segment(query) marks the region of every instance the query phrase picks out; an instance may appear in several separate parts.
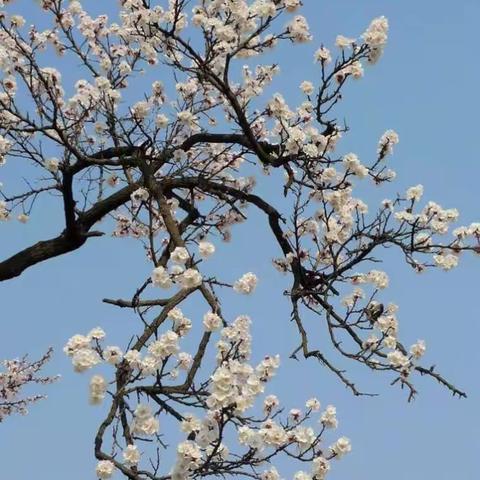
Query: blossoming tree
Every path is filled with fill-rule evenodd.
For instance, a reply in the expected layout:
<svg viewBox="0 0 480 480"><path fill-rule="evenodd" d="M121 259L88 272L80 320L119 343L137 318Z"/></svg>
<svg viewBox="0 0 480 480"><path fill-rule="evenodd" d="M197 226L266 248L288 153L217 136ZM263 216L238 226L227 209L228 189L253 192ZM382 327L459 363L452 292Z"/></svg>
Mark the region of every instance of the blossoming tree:
<svg viewBox="0 0 480 480"><path fill-rule="evenodd" d="M334 118L345 85L364 76L364 66L378 62L387 40L388 22L384 17L375 18L359 38L336 37L335 54L321 44L312 59L318 64L317 81L300 83L304 101L291 107L280 93L268 93L281 67L260 62L271 49L312 41L300 0L199 0L195 5L186 0L122 0L114 13L92 17L79 1L41 0L46 29L29 25L6 0L0 15L0 105L0 164L15 168L25 180L25 188L5 186L1 189L0 219L28 222L41 198L48 195L61 205L64 218L56 237L40 241L0 262L0 280L7 280L48 259L71 252L106 235L135 237L151 265L147 277L133 280L131 299L104 299L114 307L131 309L138 317L138 329L123 346L107 345L102 328L70 337L64 349L77 372L85 372L104 362L112 367L110 379L95 373L90 382L91 404L108 402L109 410L94 439L98 479L110 478L116 471L130 479L181 479L219 476L279 480L274 461L282 455L301 465L295 480L324 479L330 468L330 461L351 451L347 437L324 439L337 425L335 406L321 407L317 398L306 399L305 409L293 409L285 416L277 398L268 394L268 383L279 366L278 355L267 355L257 366L251 364L250 318L242 314L232 321L222 309L222 290L231 288L240 295L253 294L258 280L253 271L231 280L227 270L205 275L204 270L219 241L229 241L234 225L248 221L250 209L257 209L268 224L276 251L273 266L292 280L286 294L299 337L292 345L291 358L315 358L355 395L365 394L316 344L319 330L304 322L306 316L319 316L338 356L394 377L393 383L406 389L409 401L416 395L415 375L427 376L459 397L466 395L430 366L421 364L425 341L405 347L398 335L397 306L383 299L389 276L371 266L381 260L382 247L393 247L417 273L434 266L450 271L466 249L479 253L480 224L456 227L448 237L450 226L457 221L458 212L430 201L423 204L421 184L372 208L354 194L356 184L368 182L380 186L396 179L387 162L400 138L390 129L379 139L375 156L362 162L354 152L339 156L337 148L348 129ZM183 434L172 466L160 462L161 425L165 417L174 420ZM183 351L182 345L193 332L192 324L203 324L194 352ZM79 77L73 83L65 79L59 63L76 64ZM182 305L194 300L198 314L192 321L182 313ZM262 188L269 176L278 179L277 171L283 174L273 190ZM141 74L153 79L147 90L139 91ZM60 58L54 66L48 52L54 49Z"/></svg>

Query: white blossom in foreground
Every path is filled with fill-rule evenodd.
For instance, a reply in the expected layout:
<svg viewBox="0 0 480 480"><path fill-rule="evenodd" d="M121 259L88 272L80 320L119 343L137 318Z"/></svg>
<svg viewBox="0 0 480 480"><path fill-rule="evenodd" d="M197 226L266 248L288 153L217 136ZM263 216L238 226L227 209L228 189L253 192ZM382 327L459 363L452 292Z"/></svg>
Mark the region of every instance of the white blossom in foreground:
<svg viewBox="0 0 480 480"><path fill-rule="evenodd" d="M212 312L209 312L204 315L203 319L203 323L205 330L211 332L218 329L222 326L222 320L220 316Z"/></svg>
<svg viewBox="0 0 480 480"><path fill-rule="evenodd" d="M76 372L83 372L87 370L92 368L100 363L101 361L100 357L97 352L89 348L83 348L74 352L72 359L72 363Z"/></svg>
<svg viewBox="0 0 480 480"><path fill-rule="evenodd" d="M392 154L394 146L399 143L399 136L395 131L391 130L387 130L382 136L379 141L378 148L377 152L381 158L385 157L388 154Z"/></svg>
<svg viewBox="0 0 480 480"><path fill-rule="evenodd" d="M191 268L184 271L180 276L180 282L183 288L195 288L201 285L203 280L202 276L198 270Z"/></svg>
<svg viewBox="0 0 480 480"><path fill-rule="evenodd" d="M409 188L406 193L406 197L408 200L412 200L418 202L421 198L423 194L423 186L419 184L419 185L414 186Z"/></svg>
<svg viewBox="0 0 480 480"><path fill-rule="evenodd" d="M325 47L321 47L315 52L314 57L315 61L319 63L321 62L330 63L332 60L331 54L329 50Z"/></svg>
<svg viewBox="0 0 480 480"><path fill-rule="evenodd" d="M105 379L100 375L94 375L90 381L90 402L93 406L101 403L105 397L107 386Z"/></svg>
<svg viewBox="0 0 480 480"><path fill-rule="evenodd" d="M312 37L309 31L308 24L304 16L298 15L288 24L287 29L293 41L301 43L311 41Z"/></svg>
<svg viewBox="0 0 480 480"><path fill-rule="evenodd" d="M367 281L372 283L379 289L384 289L388 287L389 281L388 275L385 272L377 270L372 270L367 274L366 279Z"/></svg>
<svg viewBox="0 0 480 480"><path fill-rule="evenodd" d="M188 472L195 469L196 467L200 465L202 458L202 454L196 442L186 441L179 444L177 448L177 460L172 475L172 479L178 480L190 477L189 476Z"/></svg>
<svg viewBox="0 0 480 480"><path fill-rule="evenodd" d="M123 358L123 354L120 348L116 346L108 346L104 349L103 354L103 356L106 362L112 365L116 365L121 362Z"/></svg>
<svg viewBox="0 0 480 480"><path fill-rule="evenodd" d="M131 194L131 200L136 204L147 201L149 197L149 193L147 189L143 188L140 188L136 190Z"/></svg>
<svg viewBox="0 0 480 480"><path fill-rule="evenodd" d="M96 473L97 477L101 480L103 480L111 478L114 472L115 467L113 463L114 462L112 462L108 460L101 460L103 461L99 461L96 467Z"/></svg>
<svg viewBox="0 0 480 480"><path fill-rule="evenodd" d="M64 353L69 356L73 356L75 352L82 349L89 348L91 340L88 336L80 335L81 334L76 334L69 339L67 343L63 349Z"/></svg>
<svg viewBox="0 0 480 480"><path fill-rule="evenodd" d="M140 460L140 453L137 446L132 444L130 444L123 450L122 455L125 462L128 466L133 466L138 465L138 464Z"/></svg>
<svg viewBox="0 0 480 480"><path fill-rule="evenodd" d="M274 395L268 395L264 400L263 404L263 408L264 412L268 414L270 413L277 408L280 404L279 399Z"/></svg>
<svg viewBox="0 0 480 480"><path fill-rule="evenodd" d="M418 340L417 342L410 347L410 352L412 356L416 359L419 359L425 354L426 350L426 344L424 340Z"/></svg>
<svg viewBox="0 0 480 480"><path fill-rule="evenodd" d="M237 293L246 294L251 294L255 290L258 279L257 279L256 275L251 272L246 273L239 279L235 282L233 288Z"/></svg>
<svg viewBox="0 0 480 480"><path fill-rule="evenodd" d="M106 335L104 331L101 327L95 327L87 334L87 338L91 339L92 340L99 340L103 339Z"/></svg>
<svg viewBox="0 0 480 480"><path fill-rule="evenodd" d="M308 400L305 405L307 409L309 409L313 411L319 411L321 406L321 405L318 399L316 398L312 398Z"/></svg>
<svg viewBox="0 0 480 480"><path fill-rule="evenodd" d="M323 480L327 474L330 470L330 464L328 460L326 458L319 456L320 457L316 457L313 461L312 470L313 475L319 480Z"/></svg>
<svg viewBox="0 0 480 480"><path fill-rule="evenodd" d="M337 458L340 458L351 451L351 446L350 441L348 438L344 437L340 437L330 448L336 455Z"/></svg>
<svg viewBox="0 0 480 480"><path fill-rule="evenodd" d="M179 349L178 344L178 335L172 331L168 331L161 335L159 339L150 344L148 350L155 358L163 359L178 352Z"/></svg>
<svg viewBox="0 0 480 480"><path fill-rule="evenodd" d="M271 469L262 473L260 479L263 480L280 480L280 475L275 467L272 467Z"/></svg>
<svg viewBox="0 0 480 480"><path fill-rule="evenodd" d="M396 350L392 352L389 352L387 356L390 363L392 365L397 368L405 368L409 367L410 363L408 357L404 355L401 351L397 350Z"/></svg>
<svg viewBox="0 0 480 480"><path fill-rule="evenodd" d="M171 260L182 265L184 265L190 258L189 254L186 248L182 247L176 247L172 253L171 254Z"/></svg>
<svg viewBox="0 0 480 480"><path fill-rule="evenodd" d="M201 241L198 245L198 249L200 254L203 258L207 258L214 254L215 250L215 246L210 242L205 241Z"/></svg>
<svg viewBox="0 0 480 480"><path fill-rule="evenodd" d="M167 289L169 288L174 284L167 270L164 267L160 266L154 269L152 273L151 278L153 285L162 288Z"/></svg>
<svg viewBox="0 0 480 480"><path fill-rule="evenodd" d="M458 266L458 262L459 260L457 255L452 254L448 254L442 253L443 254L434 255L434 260L437 265L444 270L448 271L457 266Z"/></svg>
<svg viewBox="0 0 480 480"><path fill-rule="evenodd" d="M159 421L152 414L151 408L147 405L143 405L139 404L136 409L134 413L134 420L132 424L132 432L141 435L146 435L150 436L158 433L159 427Z"/></svg>
<svg viewBox="0 0 480 480"><path fill-rule="evenodd" d="M378 48L383 47L386 43L388 36L388 27L389 29L388 20L383 16L373 19L368 28L362 36L366 44L370 45L371 47Z"/></svg>
<svg viewBox="0 0 480 480"><path fill-rule="evenodd" d="M131 367L136 368L140 367L141 363L141 353L137 350L130 350L125 353L124 358L128 363Z"/></svg>
<svg viewBox="0 0 480 480"><path fill-rule="evenodd" d="M320 420L326 428L331 428L336 429L338 426L338 421L336 417L336 408L332 405L328 405L325 410L322 414Z"/></svg>
<svg viewBox="0 0 480 480"><path fill-rule="evenodd" d="M343 162L346 168L352 172L352 173L360 178L365 178L368 174L368 168L361 164L357 156L353 153L349 153L343 157Z"/></svg>

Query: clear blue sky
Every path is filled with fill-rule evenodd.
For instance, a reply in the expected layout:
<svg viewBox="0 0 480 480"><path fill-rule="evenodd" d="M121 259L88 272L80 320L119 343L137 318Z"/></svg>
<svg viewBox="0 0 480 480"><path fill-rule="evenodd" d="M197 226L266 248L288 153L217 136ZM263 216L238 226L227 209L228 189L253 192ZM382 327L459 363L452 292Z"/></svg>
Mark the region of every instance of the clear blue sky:
<svg viewBox="0 0 480 480"><path fill-rule="evenodd" d="M428 342L427 363L436 363L441 371L469 393L469 399L457 400L431 381L417 378L420 394L416 401L407 405L405 393L389 386L386 376L373 376L362 369L350 368L350 373L363 389L382 393L378 398L354 398L329 372L312 362L296 363L286 357L296 345L292 339L288 305L281 294L285 282L269 265L274 252L270 235L260 217L253 215L249 223L234 230L234 242L219 246L218 264L228 265L230 279L250 270L258 274L261 281L256 295L246 301L228 296L225 310L231 318L243 312L254 318L254 344L265 353L281 353L283 360L282 370L270 387L288 407L302 406L305 399L315 394L323 404L336 404L340 421L339 433L351 438L354 450L349 457L335 465L329 478L368 480L478 479L479 422L479 286L480 258L469 255L463 256L460 267L447 275L439 270L418 276L389 255L387 266L392 280L387 298L400 304L401 337L409 344L422 337ZM305 12L315 38L314 44L280 49L274 54L283 71L275 85L293 104L298 98L298 85L303 79L316 80L311 53L321 43L332 45L336 35L358 36L374 16L385 15L390 19L391 33L385 55L375 67L366 69L365 78L349 87L339 117L344 115L352 129L341 148L366 158L373 153L378 138L388 127L398 131L401 141L392 160L399 177L392 191L401 191L417 182L425 186L425 198L460 210L462 223L480 220L478 122L480 67L478 60L478 23L480 19L480 2L473 0L445 1L305 0ZM107 237L92 241L79 251L32 268L17 279L0 285L3 330L0 339L0 357L7 358L28 352L36 358L51 344L57 352L47 371L62 374L61 382L44 389L50 398L33 407L28 417L13 417L0 426L0 480L27 480L33 476L53 480L83 480L94 477L93 436L105 410L88 406L87 395L88 375L75 375L60 349L71 335L101 324L113 342L124 343L136 322L132 315L101 304L101 298L130 295L135 282L149 271L138 245L128 240L112 240ZM56 231L54 221L46 210L40 210L28 225L1 224L1 257ZM8 170L0 172L0 180L8 185ZM201 313L189 312L193 321L199 321Z"/></svg>

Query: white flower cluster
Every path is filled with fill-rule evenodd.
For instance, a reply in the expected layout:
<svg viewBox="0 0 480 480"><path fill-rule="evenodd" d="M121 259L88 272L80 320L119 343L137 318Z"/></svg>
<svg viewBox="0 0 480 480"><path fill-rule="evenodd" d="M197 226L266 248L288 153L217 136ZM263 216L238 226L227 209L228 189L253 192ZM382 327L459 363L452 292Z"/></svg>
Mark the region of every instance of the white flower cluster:
<svg viewBox="0 0 480 480"><path fill-rule="evenodd" d="M190 478L189 472L193 471L201 464L202 458L202 453L199 447L195 442L189 441L181 442L177 447L177 460L174 468L171 474L172 480L181 480Z"/></svg>
<svg viewBox="0 0 480 480"><path fill-rule="evenodd" d="M210 379L210 394L207 400L208 411L202 421L192 414L185 414L180 428L189 436L188 440L180 443L177 448L177 460L171 472L172 478L180 480L191 477L215 451L215 461L227 462L230 454L228 447L220 442L223 415L231 415L241 418L264 390L266 382L271 379L279 365L279 356L268 356L255 368L248 363L250 352L250 335L249 328L250 320L245 316L240 316L229 326L222 329L222 340L217 344L219 364ZM273 419L279 414L280 402L275 395L267 395L263 402L263 409L268 418L260 423L241 420L237 427L237 437L239 443L251 449L253 458L261 464L262 458L269 458L272 450L287 449L292 446L292 456L301 456L312 449L315 453L320 437L325 429L337 428L338 424L335 407L329 404L318 418L321 433L316 433L313 427L305 425L305 421L315 412L320 412L320 402L315 398L310 399L305 403L306 410L305 414L299 409L291 409L289 413L290 422L280 423ZM329 459L342 457L352 449L347 437L341 437L331 445L326 456L320 451L314 454L314 458L311 464L312 473L298 472L294 478L324 479L330 468ZM280 479L277 469L272 468L261 475L262 479Z"/></svg>
<svg viewBox="0 0 480 480"><path fill-rule="evenodd" d="M134 414L134 419L131 428L133 433L141 435L146 435L151 436L157 434L159 430L159 422L157 418L152 414L151 408L147 405L139 404L136 408Z"/></svg>
<svg viewBox="0 0 480 480"><path fill-rule="evenodd" d="M134 205L138 205L142 202L146 202L149 198L149 193L147 189L143 188L139 188L132 193L130 197Z"/></svg>
<svg viewBox="0 0 480 480"><path fill-rule="evenodd" d="M387 130L380 138L377 151L380 158L384 158L387 155L393 153L393 147L399 143L399 137L397 133L393 130Z"/></svg>
<svg viewBox="0 0 480 480"><path fill-rule="evenodd" d="M311 41L312 37L309 31L309 27L305 17L300 15L296 15L292 21L288 24L287 29L291 39L295 42L301 43Z"/></svg>
<svg viewBox="0 0 480 480"><path fill-rule="evenodd" d="M195 288L201 285L203 280L199 271L193 268L189 268L185 270L182 267L178 266L170 274L165 267L159 266L154 269L152 273L151 278L153 285L165 289L170 289L175 282L180 284L182 288Z"/></svg>
<svg viewBox="0 0 480 480"><path fill-rule="evenodd" d="M111 478L114 472L115 468L114 463L108 460L101 460L103 461L99 461L96 467L96 473L97 477L101 480L105 480Z"/></svg>
<svg viewBox="0 0 480 480"><path fill-rule="evenodd" d="M258 280L255 274L249 272L244 274L241 278L235 281L233 288L237 293L246 294L251 294L255 290Z"/></svg>
<svg viewBox="0 0 480 480"><path fill-rule="evenodd" d="M107 388L106 382L104 378L100 375L94 375L90 381L90 404L95 405L100 404L104 399Z"/></svg>
<svg viewBox="0 0 480 480"><path fill-rule="evenodd" d="M387 42L389 25L387 19L384 16L373 19L369 26L362 36L363 40L370 48L369 61L374 64L380 57Z"/></svg>
<svg viewBox="0 0 480 480"><path fill-rule="evenodd" d="M124 450L122 454L124 460L127 465L131 467L132 466L137 466L140 461L141 456L137 446L132 444L129 444Z"/></svg>
<svg viewBox="0 0 480 480"><path fill-rule="evenodd" d="M202 257L207 258L214 254L215 250L215 246L210 242L205 241L201 241L200 243L199 241L198 248L199 252Z"/></svg>
<svg viewBox="0 0 480 480"><path fill-rule="evenodd" d="M351 171L352 173L360 178L365 178L368 174L368 168L361 164L357 156L353 153L346 154L343 159L343 162L347 170Z"/></svg>
<svg viewBox="0 0 480 480"><path fill-rule="evenodd" d="M86 336L77 334L69 339L63 350L66 354L72 358L72 363L76 372L83 372L99 364L102 360L98 352L92 344L96 341L101 339L106 335L101 328L95 328L88 334Z"/></svg>
<svg viewBox="0 0 480 480"><path fill-rule="evenodd" d="M212 312L208 312L204 315L203 319L203 323L205 330L211 332L219 329L222 325L222 321L221 317L217 314Z"/></svg>
<svg viewBox="0 0 480 480"><path fill-rule="evenodd" d="M152 271L151 280L153 285L164 289L168 289L177 284L186 289L191 288L195 288L201 285L203 281L202 274L195 268L185 268L186 264L191 261L191 257L188 251L185 247L176 247L171 253L170 258L174 264L169 271L165 266L158 266ZM200 241L198 247L199 253L201 257L206 258L210 257L215 252L215 248L212 243L205 241Z"/></svg>
<svg viewBox="0 0 480 480"><path fill-rule="evenodd" d="M178 342L178 335L172 331L168 331L161 335L160 338L149 345L148 350L151 355L160 362L169 356L173 355L179 351Z"/></svg>

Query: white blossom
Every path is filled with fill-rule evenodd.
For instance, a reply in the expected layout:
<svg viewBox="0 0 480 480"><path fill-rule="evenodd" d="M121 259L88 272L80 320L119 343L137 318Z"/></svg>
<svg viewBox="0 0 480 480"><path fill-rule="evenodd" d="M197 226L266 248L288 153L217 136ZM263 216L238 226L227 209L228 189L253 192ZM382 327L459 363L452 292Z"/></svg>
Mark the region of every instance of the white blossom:
<svg viewBox="0 0 480 480"><path fill-rule="evenodd" d="M99 479L102 480L108 479L112 477L115 468L114 463L108 460L102 460L100 461L99 461L96 467L96 474Z"/></svg>
<svg viewBox="0 0 480 480"><path fill-rule="evenodd" d="M137 446L132 444L130 444L123 450L122 455L125 462L128 466L133 466L138 465L138 464L140 460L140 453Z"/></svg>
<svg viewBox="0 0 480 480"><path fill-rule="evenodd" d="M101 327L95 327L87 334L87 338L96 340L100 340L104 338L106 335L104 331Z"/></svg>
<svg viewBox="0 0 480 480"><path fill-rule="evenodd" d="M382 136L379 141L378 147L377 151L381 158L382 158L388 154L392 154L394 145L399 144L399 136L395 131L391 130L387 130Z"/></svg>
<svg viewBox="0 0 480 480"><path fill-rule="evenodd" d="M315 89L313 83L308 81L304 81L300 84L300 88L306 95L310 95L314 93Z"/></svg>
<svg viewBox="0 0 480 480"><path fill-rule="evenodd" d="M322 414L320 420L326 428L332 428L334 429L338 427L338 421L336 417L336 408L332 405L328 405L325 410Z"/></svg>
<svg viewBox="0 0 480 480"><path fill-rule="evenodd" d="M116 346L107 346L103 351L103 357L106 362L112 365L116 365L121 362L123 358L123 354L120 348Z"/></svg>
<svg viewBox="0 0 480 480"><path fill-rule="evenodd" d="M162 288L167 289L172 286L173 282L167 270L163 266L159 266L154 269L152 273L151 278L153 285Z"/></svg>
<svg viewBox="0 0 480 480"><path fill-rule="evenodd" d="M146 202L149 198L149 193L147 189L143 188L137 188L131 195L131 201L137 204L142 202Z"/></svg>
<svg viewBox="0 0 480 480"><path fill-rule="evenodd" d="M251 272L246 273L239 279L235 282L233 288L237 293L246 294L251 294L255 290L258 279L257 279L256 275Z"/></svg>
<svg viewBox="0 0 480 480"><path fill-rule="evenodd" d="M158 114L155 119L155 124L157 128L162 129L163 129L167 127L169 123L169 119L166 115L162 114Z"/></svg>
<svg viewBox="0 0 480 480"><path fill-rule="evenodd" d="M424 340L418 340L417 342L410 347L410 352L412 356L416 359L420 358L425 354L426 350L426 344Z"/></svg>
<svg viewBox="0 0 480 480"><path fill-rule="evenodd" d="M305 405L307 409L314 411L319 411L321 406L321 405L318 399L316 398L310 398L306 403Z"/></svg>
<svg viewBox="0 0 480 480"><path fill-rule="evenodd" d="M184 265L190 258L189 254L186 248L182 247L176 247L171 254L171 260L179 264Z"/></svg>
<svg viewBox="0 0 480 480"><path fill-rule="evenodd" d="M342 49L344 49L350 47L355 43L356 39L354 38L349 38L342 35L338 35L336 38L336 46Z"/></svg>
<svg viewBox="0 0 480 480"><path fill-rule="evenodd" d="M293 41L298 42L305 42L310 41L312 37L310 34L308 24L305 18L300 15L296 15L292 21L288 24L287 29Z"/></svg>
<svg viewBox="0 0 480 480"><path fill-rule="evenodd" d="M336 454L336 458L340 458L351 451L351 446L350 441L347 437L341 437L329 448Z"/></svg>
<svg viewBox="0 0 480 480"><path fill-rule="evenodd" d="M100 404L104 398L106 393L107 387L106 380L100 375L94 375L90 381L90 403L93 405Z"/></svg>
<svg viewBox="0 0 480 480"><path fill-rule="evenodd" d="M407 200L419 201L421 198L423 194L423 187L421 184L411 187L407 190L406 195Z"/></svg>
<svg viewBox="0 0 480 480"><path fill-rule="evenodd" d="M58 171L59 167L59 160L56 158L52 157L52 158L47 159L44 164L45 168L52 173L56 173Z"/></svg>
<svg viewBox="0 0 480 480"><path fill-rule="evenodd" d="M180 276L179 280L183 288L195 288L201 285L203 280L201 274L196 269L190 268L183 272Z"/></svg>
<svg viewBox="0 0 480 480"><path fill-rule="evenodd" d="M161 335L158 340L155 341L149 345L148 350L155 358L163 359L178 352L179 349L178 344L178 335L172 331L168 331Z"/></svg>
<svg viewBox="0 0 480 480"><path fill-rule="evenodd" d="M450 270L458 265L458 256L453 254L441 253L443 254L438 254L433 256L434 262L435 260L436 265L447 271Z"/></svg>
<svg viewBox="0 0 480 480"><path fill-rule="evenodd" d="M153 435L158 433L159 428L159 424L158 420L153 415L149 406L147 405L139 404L135 410L134 415L134 420L132 426L132 432L137 434L144 435Z"/></svg>
<svg viewBox="0 0 480 480"><path fill-rule="evenodd" d="M141 363L141 353L137 350L130 350L125 353L124 358L132 367L136 367L136 368L140 367Z"/></svg>
<svg viewBox="0 0 480 480"><path fill-rule="evenodd" d="M393 367L400 368L406 368L409 366L410 362L408 358L402 352L398 350L393 350L395 351L387 353L387 358L390 363Z"/></svg>
<svg viewBox="0 0 480 480"><path fill-rule="evenodd" d="M323 47L321 47L315 52L314 57L315 61L319 63L324 62L328 64L332 61L331 53L330 52L327 48Z"/></svg>
<svg viewBox="0 0 480 480"><path fill-rule="evenodd" d="M97 352L89 348L82 348L74 352L72 358L72 363L76 372L83 372L95 366L101 362L100 357Z"/></svg>
<svg viewBox="0 0 480 480"><path fill-rule="evenodd" d="M203 319L203 323L205 330L210 332L214 331L218 329L222 326L222 320L220 316L212 312L208 312L204 315Z"/></svg>
<svg viewBox="0 0 480 480"><path fill-rule="evenodd" d="M212 243L205 241L201 241L198 245L198 249L200 254L203 258L207 258L212 255L215 251L215 247Z"/></svg>

